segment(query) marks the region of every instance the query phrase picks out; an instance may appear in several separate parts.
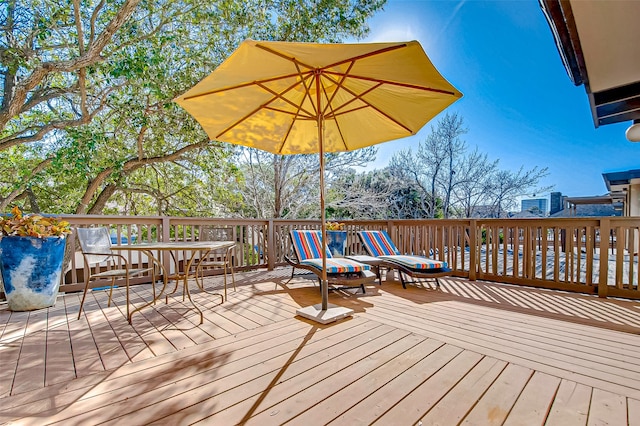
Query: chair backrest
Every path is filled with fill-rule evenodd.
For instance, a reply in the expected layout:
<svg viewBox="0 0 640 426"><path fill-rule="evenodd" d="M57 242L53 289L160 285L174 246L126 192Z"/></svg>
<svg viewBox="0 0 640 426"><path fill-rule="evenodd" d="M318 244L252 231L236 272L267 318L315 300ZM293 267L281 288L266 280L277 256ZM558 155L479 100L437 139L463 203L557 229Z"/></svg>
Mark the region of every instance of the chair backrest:
<svg viewBox="0 0 640 426"><path fill-rule="evenodd" d="M98 227L94 228L77 228L76 231L85 260L89 265L93 265L104 262L110 258L111 248L111 240L108 229L104 227ZM100 253L97 255L91 253L93 253Z"/></svg>
<svg viewBox="0 0 640 426"><path fill-rule="evenodd" d="M322 257L322 242L321 231L317 230L291 230L290 234L293 245L298 261L301 261L309 259L317 259ZM326 257L331 259L332 255L325 245Z"/></svg>
<svg viewBox="0 0 640 426"><path fill-rule="evenodd" d="M200 241L229 241L234 240L233 235L233 228L227 228L208 226L201 226L199 232L198 236Z"/></svg>
<svg viewBox="0 0 640 426"><path fill-rule="evenodd" d="M386 255L399 255L401 254L390 238L386 231L375 231L368 230L364 231L359 231L358 234L367 252L372 256L376 257Z"/></svg>

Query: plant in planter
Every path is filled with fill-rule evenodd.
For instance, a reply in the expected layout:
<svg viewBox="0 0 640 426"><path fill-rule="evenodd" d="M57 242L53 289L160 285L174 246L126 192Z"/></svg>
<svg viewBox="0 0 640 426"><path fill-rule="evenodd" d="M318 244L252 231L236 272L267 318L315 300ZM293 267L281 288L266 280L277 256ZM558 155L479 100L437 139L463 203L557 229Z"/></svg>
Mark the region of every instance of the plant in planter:
<svg viewBox="0 0 640 426"><path fill-rule="evenodd" d="M26 311L54 306L60 283L66 236L71 233L70 224L66 221L60 219L47 217L38 214L24 215L16 205L10 215L0 217L0 273L9 309L15 311Z"/></svg>

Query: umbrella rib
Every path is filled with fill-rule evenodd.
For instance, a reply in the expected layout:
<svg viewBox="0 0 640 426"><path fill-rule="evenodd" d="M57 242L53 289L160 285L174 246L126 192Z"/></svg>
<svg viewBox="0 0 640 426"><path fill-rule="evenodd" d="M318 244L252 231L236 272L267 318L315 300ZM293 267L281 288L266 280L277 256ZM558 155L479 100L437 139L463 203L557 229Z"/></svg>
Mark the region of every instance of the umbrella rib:
<svg viewBox="0 0 640 426"><path fill-rule="evenodd" d="M273 107L266 105L265 105L261 108L266 109L271 111L278 112L284 114L289 115L303 119L315 120L315 116L309 115L300 115L299 113L301 109L300 108L295 112L291 111L287 111L279 108Z"/></svg>
<svg viewBox="0 0 640 426"><path fill-rule="evenodd" d="M414 131L409 128L408 127L380 109L364 99L361 98L362 94L358 95L350 89L344 86L341 86L344 90L367 105L369 107L376 111L397 125L404 129L411 134L414 134ZM348 102L344 104L336 109L339 109L355 100L354 98ZM383 84L381 83L377 87Z"/></svg>
<svg viewBox="0 0 640 426"><path fill-rule="evenodd" d="M262 84L262 81L273 81L276 79L270 79L266 80L256 81L243 86L255 85L275 96L235 122L216 135L216 139L256 113L263 108L289 113L289 112L279 110L273 107L269 108L268 105L276 99L281 99L299 109L295 116L298 116L301 109L302 109L301 105L297 105L282 96L285 93L293 89L298 83L293 84L281 93L278 93L267 87ZM308 92L305 81L309 79L310 75L306 75L300 71L299 73L290 75L289 77L297 76L301 77L301 82L305 88L305 92ZM308 116L304 118L312 119L315 115L305 110L302 111ZM221 91L231 89L227 88L217 91L208 92L211 94ZM291 129L289 129L286 135L288 135Z"/></svg>
<svg viewBox="0 0 640 426"><path fill-rule="evenodd" d="M331 111L331 114L328 116L334 118L334 121L339 134L343 145L346 150L350 150L348 148L342 131L340 125L336 119L335 121L335 112L332 106L331 102L328 102L327 107L327 109ZM321 86L325 96L325 98L330 99L327 95L326 88L324 85L319 85ZM324 115L324 114L326 110L322 112L324 118L327 119ZM337 88L334 93L334 97L338 90Z"/></svg>
<svg viewBox="0 0 640 426"><path fill-rule="evenodd" d="M311 70L315 69L324 70L349 62L352 62L374 56L391 51L407 47L408 43L401 43L397 45L390 46L360 55L342 60L322 67L315 67L305 63L293 57L268 47L257 42L256 47L260 48L268 52L302 66Z"/></svg>
<svg viewBox="0 0 640 426"><path fill-rule="evenodd" d="M354 62L363 59L374 56L391 51L407 47L409 45L406 43L402 43L397 45L391 46L357 56L351 57L347 59L340 61L334 63L329 65L324 66L320 69L324 70L335 67L344 63L352 61Z"/></svg>
<svg viewBox="0 0 640 426"><path fill-rule="evenodd" d="M348 68L342 76L339 81L334 81L331 77L327 76L328 79L336 84L336 88L330 98L328 96L327 107L327 108L332 104L335 97L339 91L339 89L343 87L343 84L356 61L352 61ZM326 95L326 89L325 91L325 97ZM323 84L323 88L324 90L324 86ZM322 112L324 113L326 110ZM335 109L333 112L335 113ZM353 100L349 101L352 102Z"/></svg>
<svg viewBox="0 0 640 426"><path fill-rule="evenodd" d="M313 99L310 94L309 89L311 89L307 86L306 82L309 76L315 75L315 72L318 68L305 63L295 58L278 51L270 48L260 43L256 43L256 47L287 60L293 63L298 73L292 75L297 75L301 77L301 81L305 89L305 97L309 97L312 105L315 105ZM317 105L316 118L320 111L320 107L321 106ZM300 68L300 66L307 68L310 71L305 71L303 72ZM303 77L306 72L307 78Z"/></svg>
<svg viewBox="0 0 640 426"><path fill-rule="evenodd" d="M420 90L425 91L447 94L455 96L457 94L451 91L440 89L433 88L405 83L397 82L369 77L361 76L352 74L347 77L351 78L367 81L377 82L382 84L386 84ZM343 73L329 71L325 71L325 74L329 74L342 77Z"/></svg>
<svg viewBox="0 0 640 426"><path fill-rule="evenodd" d="M315 109L315 117L316 119L321 112L320 109L320 105L316 105L316 102L311 95L310 90L313 83L318 77L314 71L313 73L309 73L309 75L314 77L311 81L307 81L310 79L303 79L302 82L304 89L305 94L301 102L301 106L304 102L305 98L309 99L310 103ZM296 69L301 73L299 65L297 62L294 62Z"/></svg>
<svg viewBox="0 0 640 426"><path fill-rule="evenodd" d="M329 74L346 76L364 80L382 82L382 83L428 91L432 91L440 93L455 95L454 92L414 85L384 80L370 78L362 76L352 75L346 75L356 61L391 51L407 47L408 43L403 43L363 54L358 56L352 57L318 68L300 61L294 57L290 56L261 44L257 42L256 47L260 48L268 52L294 63L300 75L303 73L299 68L300 65L312 71L315 69L321 70L323 74ZM352 62L346 73L340 73L327 70L337 66L348 62Z"/></svg>
<svg viewBox="0 0 640 426"><path fill-rule="evenodd" d="M242 122L256 113L261 109L262 109L262 105L260 105L252 111L244 116L237 120L232 124L217 134L213 139L217 139L224 134L235 127L240 123Z"/></svg>
<svg viewBox="0 0 640 426"><path fill-rule="evenodd" d="M259 43L255 46L266 51L289 61L293 62L299 70L298 66L302 66L312 71L317 68L307 64L300 61L294 57L290 56Z"/></svg>
<svg viewBox="0 0 640 426"><path fill-rule="evenodd" d="M344 90L351 94L351 95L355 97L334 109L333 110L333 116L335 116L337 110L338 112L342 109L357 100L359 100L363 102L367 105L371 106L371 104L362 98L362 97L376 89L382 85L382 83L373 86L360 94L357 94L349 89L348 89L343 86L341 86ZM360 109L362 109L359 107L348 111L354 111Z"/></svg>
<svg viewBox="0 0 640 426"><path fill-rule="evenodd" d="M366 105L360 106L350 109L340 112L335 112L330 116L335 119L337 117L353 112L363 109L369 108L371 106L368 104ZM344 105L339 108L338 109L342 108Z"/></svg>
<svg viewBox="0 0 640 426"><path fill-rule="evenodd" d="M278 148L278 152L281 152L284 146L295 123L298 114L297 113L291 121L286 133L282 139L280 143Z"/></svg>
<svg viewBox="0 0 640 426"><path fill-rule="evenodd" d="M279 93L271 89L270 88L259 83L256 84L266 91L274 95L274 98L265 103L263 106L269 108L268 105L276 99L280 99L292 106L301 110L311 118L313 118L313 114L306 110L301 107L301 105L298 105L283 96L285 94L294 88L299 83L295 83L283 91L284 92ZM279 110L275 108L270 108L276 111L286 112L291 114L293 113L282 110Z"/></svg>
<svg viewBox="0 0 640 426"><path fill-rule="evenodd" d="M225 87L212 90L197 94L183 97L183 100L189 100L200 97L223 92L231 90L240 89L246 87L257 85L259 86L265 83L286 79L298 76L305 78L304 76L311 73L309 72L299 72L271 78L267 78L230 86ZM308 75L305 77L307 78L310 76Z"/></svg>
<svg viewBox="0 0 640 426"><path fill-rule="evenodd" d="M305 93L302 100L299 105L296 106L297 110L291 121L286 133L282 139L280 143L278 148L278 152L281 152L292 130L295 123L299 116L300 112L302 109L302 104L304 103L304 99L308 96L310 97L309 89L307 85L310 76L315 74L308 73L306 77L302 73L298 64L294 64L299 74L300 78L300 82L304 88ZM305 109L305 113L309 116L304 118L313 118ZM312 107L314 102L311 102Z"/></svg>

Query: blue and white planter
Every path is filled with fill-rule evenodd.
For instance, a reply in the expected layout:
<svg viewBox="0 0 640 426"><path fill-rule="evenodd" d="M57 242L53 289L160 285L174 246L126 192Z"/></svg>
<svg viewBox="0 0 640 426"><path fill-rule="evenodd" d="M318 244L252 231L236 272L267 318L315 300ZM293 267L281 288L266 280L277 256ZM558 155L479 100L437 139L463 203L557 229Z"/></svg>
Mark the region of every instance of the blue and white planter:
<svg viewBox="0 0 640 426"><path fill-rule="evenodd" d="M338 231L326 230L327 240L327 245L333 257L342 257L345 255L347 238L347 231Z"/></svg>
<svg viewBox="0 0 640 426"><path fill-rule="evenodd" d="M50 307L55 304L61 279L62 266L66 241L65 237L50 237L44 238L11 236L0 238L0 272L9 309L13 311L27 311Z"/></svg>

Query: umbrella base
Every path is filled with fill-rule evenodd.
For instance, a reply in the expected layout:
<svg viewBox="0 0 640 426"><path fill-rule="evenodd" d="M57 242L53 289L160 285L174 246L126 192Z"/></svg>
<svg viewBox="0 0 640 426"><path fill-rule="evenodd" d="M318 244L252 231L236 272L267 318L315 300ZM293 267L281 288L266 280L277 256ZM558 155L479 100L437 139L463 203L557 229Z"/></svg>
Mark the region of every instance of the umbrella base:
<svg viewBox="0 0 640 426"><path fill-rule="evenodd" d="M315 304L317 305L308 306L297 310L296 314L302 317L322 324L326 324L337 321L352 315L355 312L351 309L335 305L329 304L327 310L322 310L322 304Z"/></svg>

